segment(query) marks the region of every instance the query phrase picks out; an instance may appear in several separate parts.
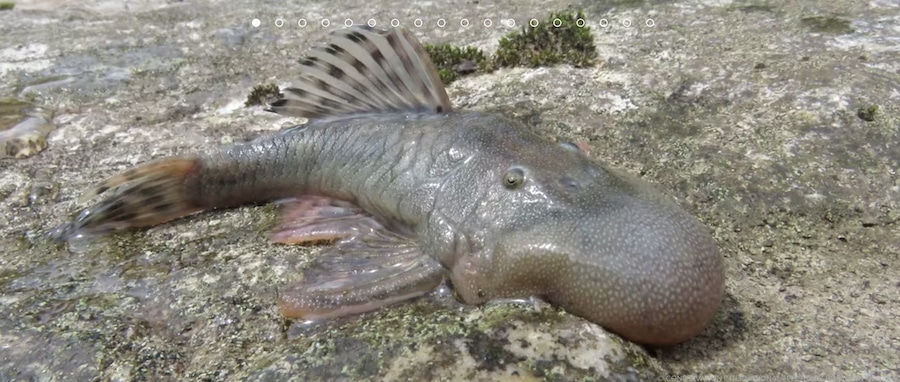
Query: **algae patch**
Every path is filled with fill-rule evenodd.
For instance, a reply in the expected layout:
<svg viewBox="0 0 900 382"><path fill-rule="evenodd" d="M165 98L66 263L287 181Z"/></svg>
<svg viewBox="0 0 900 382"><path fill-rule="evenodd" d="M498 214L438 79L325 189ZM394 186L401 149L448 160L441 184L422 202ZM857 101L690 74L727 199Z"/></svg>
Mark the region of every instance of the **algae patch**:
<svg viewBox="0 0 900 382"><path fill-rule="evenodd" d="M546 66L564 63L577 67L585 67L594 64L597 55L593 37L588 26L584 24L585 17L582 11L575 13L551 13L549 20L539 23L535 28L528 24L520 33L512 33L501 38L499 47L493 58L494 65L501 67L521 66L530 67Z"/></svg>
<svg viewBox="0 0 900 382"><path fill-rule="evenodd" d="M445 85L465 75L487 73L502 67L536 67L566 64L579 68L592 65L596 62L597 54L591 29L585 22L585 14L581 11L576 12L554 12L545 20L537 22L535 26L530 23L524 26L521 31L508 33L500 39L498 48L493 56L487 57L481 50L470 47L461 48L446 44L424 46L427 52L434 62Z"/></svg>
<svg viewBox="0 0 900 382"><path fill-rule="evenodd" d="M860 107L857 111L857 116L864 121L871 122L875 121L876 115L879 109L877 105L873 105L866 107Z"/></svg>
<svg viewBox="0 0 900 382"><path fill-rule="evenodd" d="M420 300L368 314L367 317L329 323L323 328L311 333L293 325L288 336L291 341L292 353L303 354L307 362L292 358L274 360L258 375L267 377L254 379L281 379L288 375L302 379L313 377L321 379L364 379L368 376L379 375L385 380L452 380L461 376L473 380L550 380L560 377L564 380L600 380L622 374L633 354L622 347L634 347L634 352L640 353L640 349L604 332L600 328L568 314L545 305L505 303L490 304L477 308L450 309L437 306L433 301ZM649 364L641 371L650 380L660 369L654 364Z"/></svg>
<svg viewBox="0 0 900 382"><path fill-rule="evenodd" d="M12 10L14 8L15 4L14 2L0 2L0 11Z"/></svg>
<svg viewBox="0 0 900 382"><path fill-rule="evenodd" d="M429 44L425 44L424 48L438 69L439 74L443 83L448 84L462 76L478 72L483 73L488 71L488 62L482 50L471 47L457 47L447 44L433 45Z"/></svg>
<svg viewBox="0 0 900 382"><path fill-rule="evenodd" d="M283 97L277 85L273 83L266 83L268 84L263 84L253 87L245 102L245 106L247 107L259 105L264 105L279 98Z"/></svg>

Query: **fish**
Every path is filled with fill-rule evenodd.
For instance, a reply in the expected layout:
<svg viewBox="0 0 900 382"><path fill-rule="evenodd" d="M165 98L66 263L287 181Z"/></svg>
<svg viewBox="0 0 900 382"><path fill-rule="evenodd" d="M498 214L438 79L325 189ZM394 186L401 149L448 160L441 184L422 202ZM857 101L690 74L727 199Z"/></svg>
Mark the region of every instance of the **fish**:
<svg viewBox="0 0 900 382"><path fill-rule="evenodd" d="M51 231L52 238L62 241L146 228L209 210L238 207L246 204L277 203L279 216L268 240L275 244L311 246L325 243L313 262L279 293L277 304L283 316L291 320L325 320L368 312L427 294L447 281L463 304L480 305L497 300L537 298L639 344L665 346L688 341L711 323L723 300L725 275L722 256L707 227L646 181L593 159L584 145L544 138L522 123L488 111L455 109L428 54L415 36L404 28L380 29L356 26L330 32L325 42L312 48L299 62L296 79L264 110L307 121L253 140L185 155L158 158L115 175L84 192L85 199L100 199Z"/></svg>

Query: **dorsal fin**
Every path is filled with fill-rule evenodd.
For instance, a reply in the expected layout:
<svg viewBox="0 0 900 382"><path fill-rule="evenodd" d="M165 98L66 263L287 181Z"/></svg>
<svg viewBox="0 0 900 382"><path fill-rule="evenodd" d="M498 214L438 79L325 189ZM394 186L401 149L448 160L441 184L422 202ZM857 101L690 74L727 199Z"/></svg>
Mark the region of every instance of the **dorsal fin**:
<svg viewBox="0 0 900 382"><path fill-rule="evenodd" d="M452 108L449 98L434 65L422 46L409 31L399 28L388 30L373 29L367 26L356 26L331 32L327 43L313 49L301 62L300 80L292 86L283 90L285 97L271 104L266 110L289 116L316 118L362 113L395 112L449 113Z"/></svg>

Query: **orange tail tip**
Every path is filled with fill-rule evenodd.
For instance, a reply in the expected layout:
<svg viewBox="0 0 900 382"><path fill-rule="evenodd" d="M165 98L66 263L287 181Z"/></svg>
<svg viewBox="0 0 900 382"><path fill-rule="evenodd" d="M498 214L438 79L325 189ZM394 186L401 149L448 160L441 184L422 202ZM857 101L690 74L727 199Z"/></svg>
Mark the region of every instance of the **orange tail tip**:
<svg viewBox="0 0 900 382"><path fill-rule="evenodd" d="M187 215L201 211L202 207L197 198L197 191L188 184L191 175L195 173L199 165L198 159L190 157L173 157L153 161L133 168L107 179L85 193L84 200L109 192L110 196L81 211L74 220L56 228L49 234L57 240L65 240L117 230L152 226Z"/></svg>

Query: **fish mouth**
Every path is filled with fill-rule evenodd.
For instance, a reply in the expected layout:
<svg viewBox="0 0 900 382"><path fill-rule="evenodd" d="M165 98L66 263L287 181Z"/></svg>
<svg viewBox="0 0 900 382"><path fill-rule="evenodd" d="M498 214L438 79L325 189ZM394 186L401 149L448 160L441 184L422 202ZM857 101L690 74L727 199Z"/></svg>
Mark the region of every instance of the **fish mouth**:
<svg viewBox="0 0 900 382"><path fill-rule="evenodd" d="M717 245L707 230L699 221L673 205L660 206L637 203L621 210L625 216L609 215L579 224L575 230L575 248L569 252L570 265L568 277L561 278L553 288L563 292L554 294L562 307L601 325L629 340L643 344L664 346L683 342L697 334L710 323L718 310L724 295L724 264Z"/></svg>
<svg viewBox="0 0 900 382"><path fill-rule="evenodd" d="M584 210L574 212L554 211L527 226L519 225L504 232L495 249L488 280L485 284L491 298L518 297L525 291L565 310L599 325L631 341L643 344L664 346L683 342L699 333L712 321L724 296L724 264L716 243L701 223L674 204L649 203L644 199L627 199L600 212Z"/></svg>

